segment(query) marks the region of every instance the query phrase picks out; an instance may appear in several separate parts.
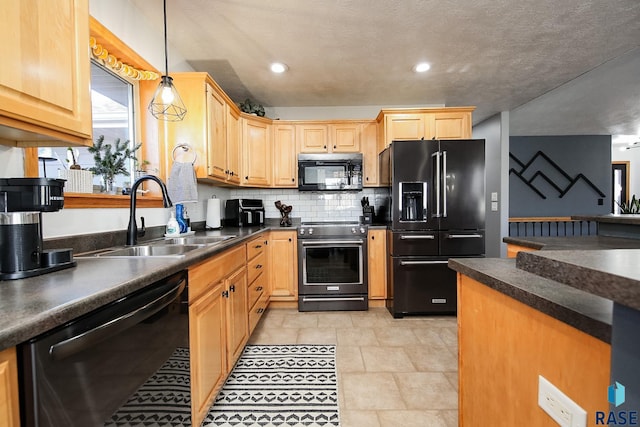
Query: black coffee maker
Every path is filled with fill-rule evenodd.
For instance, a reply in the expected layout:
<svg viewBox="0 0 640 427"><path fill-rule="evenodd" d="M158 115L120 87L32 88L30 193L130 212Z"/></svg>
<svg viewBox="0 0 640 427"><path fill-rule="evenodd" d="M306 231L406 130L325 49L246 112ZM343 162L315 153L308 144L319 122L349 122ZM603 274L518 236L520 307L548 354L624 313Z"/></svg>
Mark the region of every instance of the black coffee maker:
<svg viewBox="0 0 640 427"><path fill-rule="evenodd" d="M54 212L63 208L64 202L64 184L65 180L49 178L1 178L0 186L0 280L8 280L25 278L39 275L75 266L71 249L43 250L42 223L42 212Z"/></svg>

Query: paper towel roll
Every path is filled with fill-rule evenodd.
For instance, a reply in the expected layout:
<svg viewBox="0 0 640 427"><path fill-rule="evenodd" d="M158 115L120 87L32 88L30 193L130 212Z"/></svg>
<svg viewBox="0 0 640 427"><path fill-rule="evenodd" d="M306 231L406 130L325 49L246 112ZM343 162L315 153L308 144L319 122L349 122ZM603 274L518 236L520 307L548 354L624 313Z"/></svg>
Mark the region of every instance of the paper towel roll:
<svg viewBox="0 0 640 427"><path fill-rule="evenodd" d="M206 225L207 228L221 228L221 208L220 199L212 198L207 200Z"/></svg>

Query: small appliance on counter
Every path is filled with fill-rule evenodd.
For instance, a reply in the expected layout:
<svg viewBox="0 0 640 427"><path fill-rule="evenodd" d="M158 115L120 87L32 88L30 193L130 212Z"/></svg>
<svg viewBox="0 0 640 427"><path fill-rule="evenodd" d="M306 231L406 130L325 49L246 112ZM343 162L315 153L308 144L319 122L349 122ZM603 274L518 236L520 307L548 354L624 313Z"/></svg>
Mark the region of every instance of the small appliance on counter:
<svg viewBox="0 0 640 427"><path fill-rule="evenodd" d="M42 212L54 212L63 208L64 202L64 180L49 178L2 178L0 182L0 245L3 249L0 253L0 280L22 279L56 271L75 266L71 249L43 250L42 223Z"/></svg>
<svg viewBox="0 0 640 427"><path fill-rule="evenodd" d="M224 223L228 226L238 227L259 226L264 224L265 212L263 201L259 199L228 199L225 204L225 218Z"/></svg>

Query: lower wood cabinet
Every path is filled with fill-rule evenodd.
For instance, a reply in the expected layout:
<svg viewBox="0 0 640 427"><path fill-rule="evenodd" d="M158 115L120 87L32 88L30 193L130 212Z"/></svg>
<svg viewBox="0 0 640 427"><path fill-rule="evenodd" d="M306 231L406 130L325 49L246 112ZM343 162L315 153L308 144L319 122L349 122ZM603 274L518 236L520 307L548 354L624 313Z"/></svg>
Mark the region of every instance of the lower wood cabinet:
<svg viewBox="0 0 640 427"><path fill-rule="evenodd" d="M271 231L269 242L270 270L270 301L296 301L298 292L297 236L295 230Z"/></svg>
<svg viewBox="0 0 640 427"><path fill-rule="evenodd" d="M204 419L215 397L224 383L227 373L225 330L225 322L226 312L225 301L223 297L224 281L220 281L201 297L189 306L190 338L190 364L192 425L199 426Z"/></svg>
<svg viewBox="0 0 640 427"><path fill-rule="evenodd" d="M537 250L532 248L513 244L507 244L507 258L515 258L517 255L517 253L522 251L527 252L533 251Z"/></svg>
<svg viewBox="0 0 640 427"><path fill-rule="evenodd" d="M14 346L0 352L0 426L13 427L20 427L17 369L16 350Z"/></svg>
<svg viewBox="0 0 640 427"><path fill-rule="evenodd" d="M369 299L385 299L387 294L387 282L386 229L368 230L368 272L369 294Z"/></svg>
<svg viewBox="0 0 640 427"><path fill-rule="evenodd" d="M249 335L251 335L262 315L265 311L269 302L270 293L268 284L269 278L269 233L264 233L246 244L247 248L248 295L248 311Z"/></svg>
<svg viewBox="0 0 640 427"><path fill-rule="evenodd" d="M241 245L189 268L189 327L192 425L199 426L224 382L228 373L239 356L248 338L248 327L246 269L246 246Z"/></svg>

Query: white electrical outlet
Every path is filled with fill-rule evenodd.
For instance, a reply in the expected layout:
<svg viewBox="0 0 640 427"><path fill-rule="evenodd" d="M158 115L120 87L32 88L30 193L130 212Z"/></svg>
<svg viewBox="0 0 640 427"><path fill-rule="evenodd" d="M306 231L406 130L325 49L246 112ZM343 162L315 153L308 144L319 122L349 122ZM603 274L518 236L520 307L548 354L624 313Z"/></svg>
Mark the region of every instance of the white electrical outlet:
<svg viewBox="0 0 640 427"><path fill-rule="evenodd" d="M587 423L587 414L585 410L578 405L551 383L542 376L539 375L538 396L538 405L546 412L562 427L586 427Z"/></svg>

